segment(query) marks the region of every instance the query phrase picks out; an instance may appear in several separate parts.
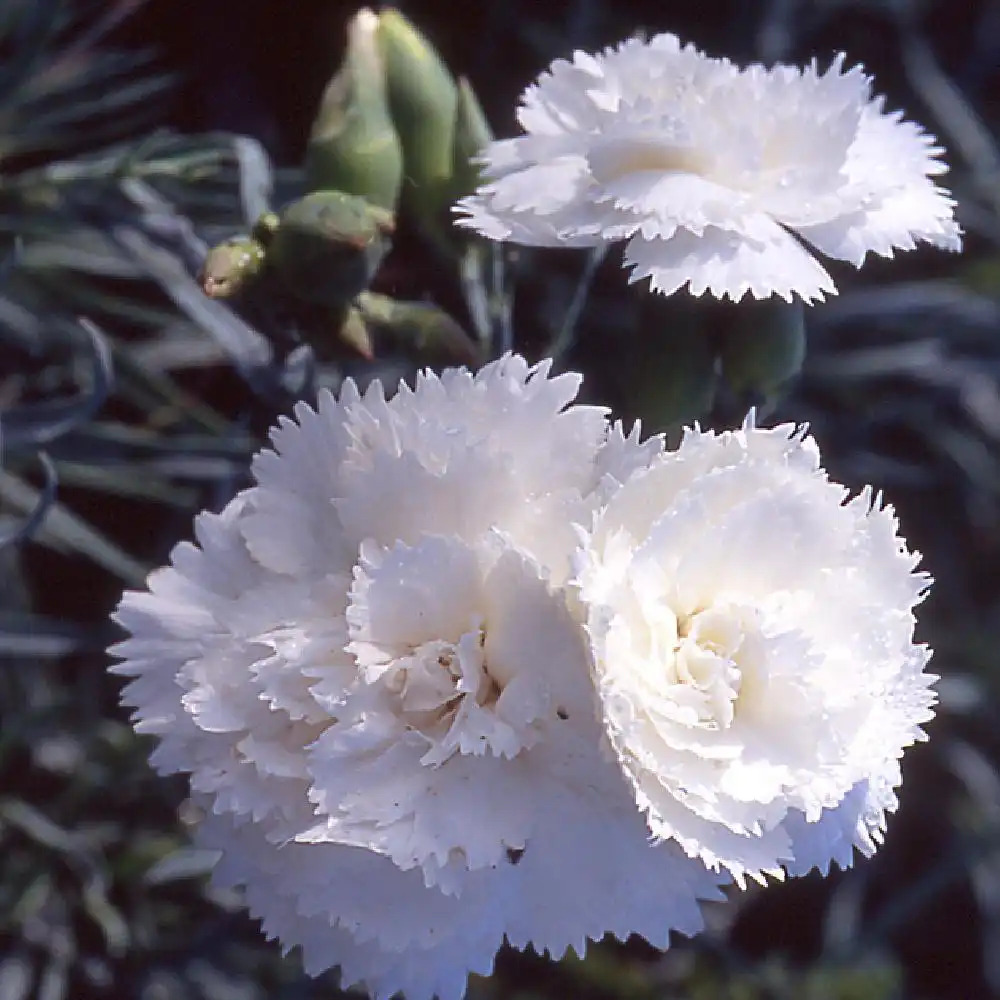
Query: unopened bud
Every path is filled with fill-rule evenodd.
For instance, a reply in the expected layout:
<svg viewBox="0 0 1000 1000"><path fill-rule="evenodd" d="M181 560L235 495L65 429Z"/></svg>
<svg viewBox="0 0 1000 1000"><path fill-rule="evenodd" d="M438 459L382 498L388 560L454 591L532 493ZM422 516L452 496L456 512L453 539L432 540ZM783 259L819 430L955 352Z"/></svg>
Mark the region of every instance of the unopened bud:
<svg viewBox="0 0 1000 1000"><path fill-rule="evenodd" d="M459 80L453 155L451 197L452 201L471 193L476 189L481 180L481 167L474 161L493 138L486 116L468 80L463 77Z"/></svg>
<svg viewBox="0 0 1000 1000"><path fill-rule="evenodd" d="M236 238L227 241L209 250L199 275L199 280L204 293L212 298L229 298L243 291L257 279L264 265L264 251L260 243L252 238Z"/></svg>
<svg viewBox="0 0 1000 1000"><path fill-rule="evenodd" d="M337 336L341 345L346 347L353 353L359 355L367 360L374 360L374 346L372 337L365 319L357 308L351 307L344 314Z"/></svg>
<svg viewBox="0 0 1000 1000"><path fill-rule="evenodd" d="M385 63L388 100L392 119L402 145L406 182L402 193L420 219L442 213L446 206L452 172L458 90L454 80L437 53L427 40L399 11L390 8L382 11L378 19L378 39Z"/></svg>
<svg viewBox="0 0 1000 1000"><path fill-rule="evenodd" d="M394 212L402 178L403 164L401 145L390 116L387 100L384 63L378 44L379 17L367 8L361 10L348 25L348 42L344 63L325 89L311 132L306 154L305 167L307 191L336 190L363 197L378 206Z"/></svg>
<svg viewBox="0 0 1000 1000"><path fill-rule="evenodd" d="M389 247L394 225L391 213L371 205L362 198L334 191L323 191L310 194L290 204L280 215L280 221L268 248L268 263L287 290L302 301L329 306L338 306L348 302L369 285Z"/></svg>

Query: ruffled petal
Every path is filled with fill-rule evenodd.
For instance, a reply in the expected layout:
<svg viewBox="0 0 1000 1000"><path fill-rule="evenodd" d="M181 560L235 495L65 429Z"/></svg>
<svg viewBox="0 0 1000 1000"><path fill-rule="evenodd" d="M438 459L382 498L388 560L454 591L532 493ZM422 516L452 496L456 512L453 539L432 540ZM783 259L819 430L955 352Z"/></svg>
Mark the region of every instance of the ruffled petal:
<svg viewBox="0 0 1000 1000"><path fill-rule="evenodd" d="M652 290L668 295L687 285L695 296L709 291L717 297L739 301L747 293L758 299L774 294L788 301L797 295L807 301L821 300L825 294L836 294L836 288L825 270L792 235L776 224L759 227L757 237L752 239L740 232L707 226L700 234L681 228L667 239L635 237L629 242L625 254L625 266L631 268L630 283L649 278Z"/></svg>

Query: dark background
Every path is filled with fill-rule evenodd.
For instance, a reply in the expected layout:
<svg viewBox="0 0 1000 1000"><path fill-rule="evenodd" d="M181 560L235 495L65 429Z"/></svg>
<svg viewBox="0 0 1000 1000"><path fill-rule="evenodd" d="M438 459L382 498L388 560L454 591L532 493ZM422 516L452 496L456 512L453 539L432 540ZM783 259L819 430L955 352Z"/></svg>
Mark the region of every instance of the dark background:
<svg viewBox="0 0 1000 1000"><path fill-rule="evenodd" d="M948 155L968 244L961 258L926 250L833 273L843 294L809 313L809 363L773 415L811 421L833 476L856 489L869 482L884 489L901 514L904 532L939 582L921 617L922 636L935 647L943 704L928 743L907 753L899 813L878 856L848 872L750 891L712 917L712 930L659 956L639 941L595 948L586 962L549 963L531 955L502 954L494 980L473 984L477 1000L570 996L593 1000L974 1000L1000 994L1000 668L1000 429L986 430L973 399L1000 400L1000 164L994 143L1000 126L1000 4L997 0L690 2L684 0L442 3L399 4L435 44L454 73L469 76L498 136L514 135L516 97L544 66L575 48L598 49L636 32L669 31L734 61L827 62L840 50L875 76L877 89L953 147L958 120L941 121L908 57L907 39L925 42L960 99L994 141L976 164L954 147ZM81 876L74 860L0 812L0 852L25 851L24 871L42 871L58 889L39 920L16 933L0 920L0 997L246 1000L335 996L330 980L310 982L263 941L232 899L215 896L193 877L150 883L145 870L185 841L177 816L185 787L153 777L115 702L120 682L105 677L106 656L99 650L66 658L44 673L44 696L23 697L43 720L30 739L0 739L0 793L22 798L70 829L112 829L97 851L106 862L110 897L135 930L123 945L72 895ZM328 0L150 0L114 32L118 43L135 49L153 46L179 81L156 124L188 133L228 131L257 137L280 167L298 167L320 92L340 59L346 22L357 7ZM621 389L656 360L655 329L645 341L613 326L638 300L612 260L597 279L574 360L586 370L594 397L631 416L649 414ZM121 582L77 557L28 548L16 590L49 616L104 624ZM68 489L63 497L153 564L190 530L190 513ZM418 244L402 238L387 267L389 289L453 305ZM519 293L519 346L531 353L536 316L578 258L538 256L537 277ZM25 992L15 992L6 973L22 958L35 971L52 967L52 927L70 927L75 945L60 995L40 971ZM231 373L194 371L180 379L186 391L226 412L246 416ZM11 867L0 872L0 911L22 908L34 882ZM22 708L19 682L0 677L0 707L8 725ZM241 481L235 476L201 492L191 509L222 504ZM67 772L37 749L82 747ZM917 341L935 344L938 360L919 366L908 352ZM244 421L256 433L274 417L258 412ZM899 289L892 308L871 305L887 289Z"/></svg>
<svg viewBox="0 0 1000 1000"><path fill-rule="evenodd" d="M916 116L920 108L907 106L907 87L900 65L899 23L910 21L933 41L934 50L952 79L976 100L982 114L995 113L1000 95L1000 6L990 0L959 2L825 2L818 0L706 0L690 4L679 0L551 0L484 0L474 3L425 0L395 5L426 32L454 73L469 76L498 134L515 133L514 106L520 92L550 60L578 48L596 50L636 33L672 32L712 54L736 61L805 62L815 56L824 65L837 51L847 51L849 64L860 62L875 75L879 89ZM136 41L159 43L170 65L183 70L187 81L171 120L185 130L226 129L259 137L279 162L294 163L301 154L316 101L343 48L343 24L359 7L330 0L218 0L211 4L186 0L155 0L133 20L130 31Z"/></svg>

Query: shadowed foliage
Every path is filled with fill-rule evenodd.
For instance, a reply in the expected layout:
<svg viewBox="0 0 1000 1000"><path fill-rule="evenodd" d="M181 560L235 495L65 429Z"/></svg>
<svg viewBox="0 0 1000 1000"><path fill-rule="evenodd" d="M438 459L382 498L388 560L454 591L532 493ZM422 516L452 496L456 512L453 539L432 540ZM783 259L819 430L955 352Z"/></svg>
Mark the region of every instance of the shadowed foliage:
<svg viewBox="0 0 1000 1000"><path fill-rule="evenodd" d="M637 940L555 963L505 950L491 980L472 979L470 996L482 1000L575 997L592 1000L964 1000L1000 992L1000 709L1000 174L1000 12L989 0L957 5L938 0L771 0L712 3L485 0L458 19L450 3L403 4L454 73L467 76L498 137L513 134L516 95L554 56L613 43L635 31L671 30L733 60L826 61L841 48L875 75L880 89L943 140L968 245L962 257L923 252L835 272L840 297L806 312L807 354L800 376L766 391L726 374L719 362L735 308L629 289L615 249L609 255L499 248L452 236L403 204L391 233L391 251L344 309L303 301L272 277L246 298L209 298L199 277L210 247L251 237L266 211L282 212L308 191L302 167L320 93L339 63L352 6L317 2L182 4L135 0L8 0L0 5L0 964L0 1000L236 1000L336 997L335 974L312 981L261 936L234 896L208 887L209 856L190 847L184 781L156 779L146 762L151 746L128 726L103 649L117 636L107 618L124 586L137 586L189 531L195 511L219 508L248 481L249 460L277 415L348 376L394 382L424 364L468 363L510 347L586 372L589 397L674 438L685 419L732 426L754 404L765 419L809 420L833 477L857 490L869 482L886 494L937 583L922 613L922 638L934 647L941 705L929 742L906 756L900 810L877 857L848 872L735 894L731 905L708 909L709 930L661 955Z"/></svg>

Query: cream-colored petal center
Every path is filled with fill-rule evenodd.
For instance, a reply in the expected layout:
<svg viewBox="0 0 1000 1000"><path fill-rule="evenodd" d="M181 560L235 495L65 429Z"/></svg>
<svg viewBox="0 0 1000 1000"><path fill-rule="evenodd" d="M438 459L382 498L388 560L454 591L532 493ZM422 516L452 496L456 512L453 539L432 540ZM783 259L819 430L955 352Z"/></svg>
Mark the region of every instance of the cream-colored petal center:
<svg viewBox="0 0 1000 1000"><path fill-rule="evenodd" d="M744 676L739 657L745 636L744 624L735 609L711 607L688 615L668 616L677 625L667 631L673 647L665 650L666 681L671 686L674 697L696 713L698 727L708 729L726 729L733 725Z"/></svg>
<svg viewBox="0 0 1000 1000"><path fill-rule="evenodd" d="M705 175L707 165L696 150L660 139L648 138L636 138L629 140L620 140L598 143L588 152L587 159L592 176L599 184L607 184L635 173L646 172L667 173L672 172Z"/></svg>

